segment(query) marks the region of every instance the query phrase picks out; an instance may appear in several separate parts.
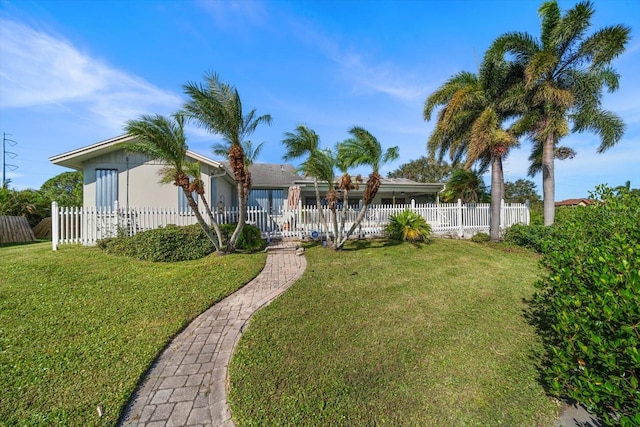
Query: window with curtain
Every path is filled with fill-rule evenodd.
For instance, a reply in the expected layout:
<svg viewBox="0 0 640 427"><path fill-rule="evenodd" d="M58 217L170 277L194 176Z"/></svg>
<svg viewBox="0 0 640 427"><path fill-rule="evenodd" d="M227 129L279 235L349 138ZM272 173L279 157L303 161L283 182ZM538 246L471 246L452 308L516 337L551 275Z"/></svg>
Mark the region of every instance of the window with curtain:
<svg viewBox="0 0 640 427"><path fill-rule="evenodd" d="M248 207L260 207L269 213L272 214L280 212L284 204L284 190L280 189L252 189L249 194L248 201Z"/></svg>
<svg viewBox="0 0 640 427"><path fill-rule="evenodd" d="M96 207L113 207L117 200L118 190L118 169L96 169Z"/></svg>
<svg viewBox="0 0 640 427"><path fill-rule="evenodd" d="M188 204L187 198L182 188L178 187L177 186L178 194L178 206L179 212L184 213L189 213L192 211L191 210ZM195 192L193 192L192 195L197 205L198 201L198 194Z"/></svg>

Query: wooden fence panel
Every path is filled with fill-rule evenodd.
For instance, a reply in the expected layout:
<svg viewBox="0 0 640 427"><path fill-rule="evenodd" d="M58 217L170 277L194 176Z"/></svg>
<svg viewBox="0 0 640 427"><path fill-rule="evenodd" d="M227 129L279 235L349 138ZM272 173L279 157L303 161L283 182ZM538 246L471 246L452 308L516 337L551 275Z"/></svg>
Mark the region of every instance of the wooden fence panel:
<svg viewBox="0 0 640 427"><path fill-rule="evenodd" d="M28 222L27 218L18 216L0 216L0 244L15 243L31 242L36 240L35 236Z"/></svg>

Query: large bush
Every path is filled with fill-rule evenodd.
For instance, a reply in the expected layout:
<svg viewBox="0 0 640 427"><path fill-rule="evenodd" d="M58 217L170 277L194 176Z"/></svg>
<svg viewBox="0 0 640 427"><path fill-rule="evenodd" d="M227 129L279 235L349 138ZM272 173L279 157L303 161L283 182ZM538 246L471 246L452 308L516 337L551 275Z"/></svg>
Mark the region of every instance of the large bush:
<svg viewBox="0 0 640 427"><path fill-rule="evenodd" d="M109 252L133 257L143 260L159 262L167 262L199 259L213 252L215 248L202 230L199 225L183 226L168 225L168 226L152 230L141 232L129 237L123 236L99 242L98 245Z"/></svg>
<svg viewBox="0 0 640 427"><path fill-rule="evenodd" d="M181 226L169 225L165 227L146 231L130 236L122 236L99 241L98 246L110 253L128 256L144 260L159 262L169 262L199 259L213 252L215 248L199 225ZM266 242L261 238L259 228L246 224L236 247L241 250L254 251L264 249ZM225 244L235 228L235 224L226 224L221 226L221 230Z"/></svg>
<svg viewBox="0 0 640 427"><path fill-rule="evenodd" d="M551 393L558 396L567 396L583 404L610 425L635 426L640 425L640 391L638 381L640 370L640 197L625 188L614 190L601 185L593 195L597 201L591 206L574 209L567 213L562 222L553 227L543 254L542 262L549 272L548 276L539 282L533 304L549 345L548 366L543 375Z"/></svg>

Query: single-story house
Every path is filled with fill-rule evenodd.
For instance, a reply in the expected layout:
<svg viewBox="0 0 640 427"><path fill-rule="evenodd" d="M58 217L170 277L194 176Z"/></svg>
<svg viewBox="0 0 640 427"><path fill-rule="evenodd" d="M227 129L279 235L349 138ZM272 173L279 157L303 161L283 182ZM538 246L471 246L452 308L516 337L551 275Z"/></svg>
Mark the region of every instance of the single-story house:
<svg viewBox="0 0 640 427"><path fill-rule="evenodd" d="M186 199L181 189L170 184L160 184L158 173L164 165L141 154L127 152L120 144L134 139L129 135L123 135L48 158L52 163L83 172L84 180L83 203L85 207L112 207L117 200L121 207L136 208L171 208L186 209ZM252 176L252 189L249 196L249 206L260 206L272 213L276 213L287 204L291 188L295 189L296 199L307 205L315 204L315 191L312 179L299 175L293 165L254 163L250 168ZM220 210L238 205L234 178L227 163L214 160L189 150L186 155L190 160L201 162L201 177L205 185L205 193L212 208ZM444 183L421 183L401 178L384 178L373 204L388 204L423 203L436 199L444 187ZM349 204L358 205L363 194L364 184L358 190L349 191ZM327 193L327 183L320 185L321 196Z"/></svg>
<svg viewBox="0 0 640 427"><path fill-rule="evenodd" d="M555 202L555 206L557 207L566 206L574 207L575 206L587 206L593 203L593 200L584 198L578 198L576 199L568 199L560 201Z"/></svg>

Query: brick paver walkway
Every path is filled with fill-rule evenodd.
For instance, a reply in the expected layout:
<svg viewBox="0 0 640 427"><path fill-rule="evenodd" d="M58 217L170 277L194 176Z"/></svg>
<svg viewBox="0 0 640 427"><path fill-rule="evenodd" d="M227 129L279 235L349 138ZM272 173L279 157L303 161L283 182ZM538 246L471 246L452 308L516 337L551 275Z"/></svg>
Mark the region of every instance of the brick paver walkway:
<svg viewBox="0 0 640 427"><path fill-rule="evenodd" d="M227 391L228 365L234 348L247 322L253 313L270 302L287 289L299 278L306 268L305 258L296 254L296 243L284 242L270 247L264 269L254 280L233 294L213 306L197 318L171 342L151 368L142 384L133 397L120 425L124 426L234 426L227 402Z"/></svg>

